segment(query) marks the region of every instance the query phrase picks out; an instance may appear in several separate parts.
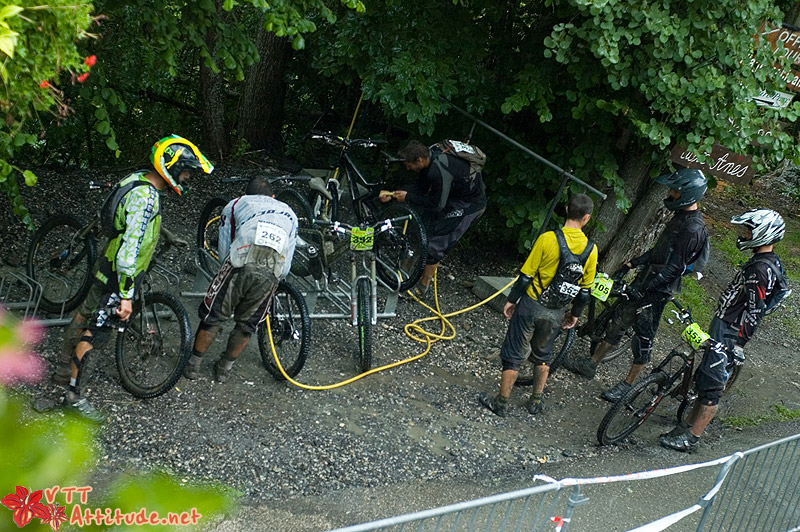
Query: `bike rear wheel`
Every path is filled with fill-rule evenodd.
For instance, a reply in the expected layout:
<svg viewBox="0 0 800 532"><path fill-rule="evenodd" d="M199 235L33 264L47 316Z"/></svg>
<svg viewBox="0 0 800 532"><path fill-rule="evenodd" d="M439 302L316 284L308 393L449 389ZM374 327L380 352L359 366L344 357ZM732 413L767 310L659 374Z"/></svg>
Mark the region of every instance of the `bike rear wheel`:
<svg viewBox="0 0 800 532"><path fill-rule="evenodd" d="M373 330L371 320L371 282L367 279L363 278L358 280L357 285L357 325L359 337L359 359L360 369L362 373L370 370L372 363L372 338Z"/></svg>
<svg viewBox="0 0 800 532"><path fill-rule="evenodd" d="M311 228L314 215L308 201L305 197L297 191L292 189L285 189L278 192L275 197L279 201L285 203L290 207L297 217L299 228Z"/></svg>
<svg viewBox="0 0 800 532"><path fill-rule="evenodd" d="M553 355L550 362L550 366L549 375L554 374L561 366L576 337L575 328L564 331L561 329L554 342ZM535 365L526 361L521 368L514 386L529 386L534 384L534 378Z"/></svg>
<svg viewBox="0 0 800 532"><path fill-rule="evenodd" d="M211 198L202 209L198 225L197 238L198 260L201 268L211 275L216 275L220 267L219 248L219 228L221 224L221 213L228 201L222 198Z"/></svg>
<svg viewBox="0 0 800 532"><path fill-rule="evenodd" d="M302 369L307 359L310 343L310 318L302 293L290 284L282 280L271 300L268 316L272 333L272 338L279 361L284 370L289 377L294 378ZM266 369L276 380L285 380L274 358L266 325L262 323L259 327L258 332L259 351Z"/></svg>
<svg viewBox="0 0 800 532"><path fill-rule="evenodd" d="M144 308L142 308L141 299L137 299L126 330L117 334L116 347L116 362L122 384L132 395L141 398L151 398L159 396L172 389L181 376L190 356L191 328L186 310L177 298L170 294L159 292L144 294Z"/></svg>
<svg viewBox="0 0 800 532"><path fill-rule="evenodd" d="M597 439L601 445L610 445L619 443L635 431L651 414L665 395L665 385L668 380L668 376L660 371L651 374L638 382L618 401L613 404L600 423L597 434Z"/></svg>
<svg viewBox="0 0 800 532"><path fill-rule="evenodd" d="M56 215L46 220L33 236L26 258L27 276L41 284L42 290L38 308L53 314L64 314L77 308L84 300L91 286L93 267L97 254L95 238L91 233L82 238L78 238L77 234L85 225L70 215Z"/></svg>
<svg viewBox="0 0 800 532"><path fill-rule="evenodd" d="M390 230L376 234L374 246L377 260L377 275L391 288L401 292L409 291L419 280L424 270L427 246L427 234L419 214L411 208L403 204L395 203L390 205L379 214L378 220L400 217L410 215L411 219L402 222Z"/></svg>

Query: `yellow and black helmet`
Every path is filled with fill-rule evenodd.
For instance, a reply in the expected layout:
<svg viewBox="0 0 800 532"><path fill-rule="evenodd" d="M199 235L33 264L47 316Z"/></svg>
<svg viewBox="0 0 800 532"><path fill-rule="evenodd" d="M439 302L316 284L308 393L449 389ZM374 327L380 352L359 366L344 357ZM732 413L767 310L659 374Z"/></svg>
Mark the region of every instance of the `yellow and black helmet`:
<svg viewBox="0 0 800 532"><path fill-rule="evenodd" d="M202 169L203 172L209 174L213 171L214 167L193 143L184 138L177 135L170 135L155 143L151 151L151 162L154 168L179 196L187 189L179 183L178 176L185 170Z"/></svg>

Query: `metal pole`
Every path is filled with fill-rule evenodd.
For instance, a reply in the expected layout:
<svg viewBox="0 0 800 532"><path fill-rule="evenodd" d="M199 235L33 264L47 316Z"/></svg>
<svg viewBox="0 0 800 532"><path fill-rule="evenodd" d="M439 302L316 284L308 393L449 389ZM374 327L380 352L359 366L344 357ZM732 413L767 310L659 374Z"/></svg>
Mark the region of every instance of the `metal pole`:
<svg viewBox="0 0 800 532"><path fill-rule="evenodd" d="M553 169L585 187L596 195L600 196L603 200L607 199L607 195L598 190L587 183L580 179L541 156L531 150L503 133L468 113L444 98L439 99L449 105L454 109L465 116L516 147ZM559 194L556 199L561 196Z"/></svg>

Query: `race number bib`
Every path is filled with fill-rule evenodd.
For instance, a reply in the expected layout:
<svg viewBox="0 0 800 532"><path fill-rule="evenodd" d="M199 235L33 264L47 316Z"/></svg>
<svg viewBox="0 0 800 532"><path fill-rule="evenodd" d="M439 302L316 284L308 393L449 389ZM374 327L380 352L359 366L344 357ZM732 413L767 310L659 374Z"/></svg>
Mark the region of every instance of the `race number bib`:
<svg viewBox="0 0 800 532"><path fill-rule="evenodd" d="M697 323L692 323L683 331L682 335L683 339L687 341L694 350L697 350L704 342L710 338L710 335L703 331Z"/></svg>
<svg viewBox="0 0 800 532"><path fill-rule="evenodd" d="M268 223L259 221L257 225L254 244L258 246L265 246L273 249L280 253L284 252L287 246L288 236L285 230L278 226Z"/></svg>
<svg viewBox="0 0 800 532"><path fill-rule="evenodd" d="M601 301L606 301L611 292L614 282L606 273L598 273L594 279L591 291L592 296Z"/></svg>
<svg viewBox="0 0 800 532"><path fill-rule="evenodd" d="M580 286L566 282L562 282L559 288L559 292L566 295L570 297L575 297L580 291Z"/></svg>
<svg viewBox="0 0 800 532"><path fill-rule="evenodd" d="M374 237L374 228L370 228L362 229L354 227L351 232L350 247L351 250L362 251L367 251L373 249Z"/></svg>

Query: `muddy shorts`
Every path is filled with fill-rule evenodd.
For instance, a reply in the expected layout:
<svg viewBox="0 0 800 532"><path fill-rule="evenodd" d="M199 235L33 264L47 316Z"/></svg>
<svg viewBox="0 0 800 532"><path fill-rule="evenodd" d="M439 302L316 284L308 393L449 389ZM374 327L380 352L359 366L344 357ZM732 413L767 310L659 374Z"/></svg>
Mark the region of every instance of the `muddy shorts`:
<svg viewBox="0 0 800 532"><path fill-rule="evenodd" d="M715 316L712 320L708 333L711 337L695 375L695 384L699 399L703 405L714 405L718 404L724 390L728 377L726 368L728 364L728 353L733 351L738 335L738 327L722 320Z"/></svg>
<svg viewBox="0 0 800 532"><path fill-rule="evenodd" d="M536 364L549 364L552 354L554 341L560 330L561 323L564 313L564 309L548 309L526 294L522 296L511 319L501 350L501 358L503 369L519 370L522 363L531 356Z"/></svg>
<svg viewBox="0 0 800 532"><path fill-rule="evenodd" d="M428 233L427 264L436 264L440 262L465 233L472 223L484 213L485 207L475 212L466 213L465 209L455 209L449 212L442 218L437 219L426 225L426 229Z"/></svg>
<svg viewBox="0 0 800 532"><path fill-rule="evenodd" d="M199 318L207 325L216 325L227 320L232 316L241 329L251 334L255 333L259 324L265 320L271 295L279 282L271 269L253 264L248 264L240 268L234 268L228 259L226 260L219 272L212 281L205 296L198 309Z"/></svg>
<svg viewBox="0 0 800 532"><path fill-rule="evenodd" d="M669 294L654 293L656 294L646 296L638 301L631 301L623 302L616 310L615 314L611 319L607 328L605 340L612 345L618 345L627 330L633 326L634 334L631 343L634 364L646 364L650 361L655 338L663 311L669 299Z"/></svg>

